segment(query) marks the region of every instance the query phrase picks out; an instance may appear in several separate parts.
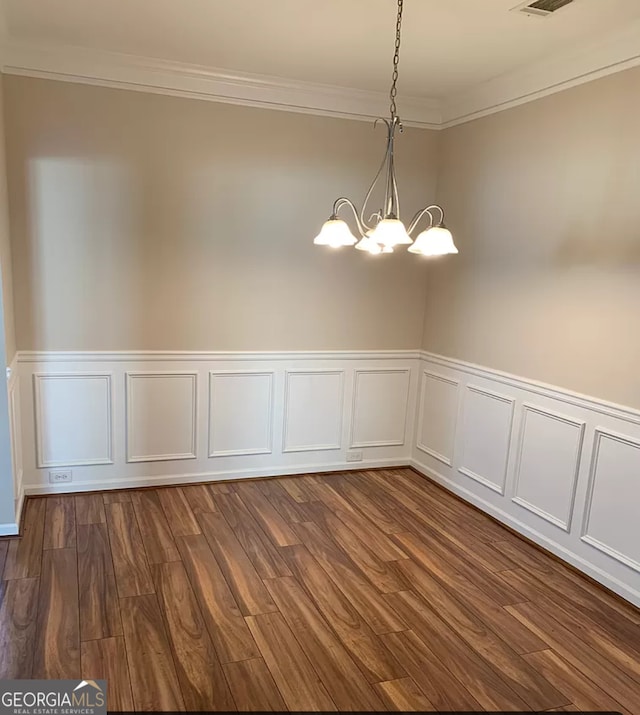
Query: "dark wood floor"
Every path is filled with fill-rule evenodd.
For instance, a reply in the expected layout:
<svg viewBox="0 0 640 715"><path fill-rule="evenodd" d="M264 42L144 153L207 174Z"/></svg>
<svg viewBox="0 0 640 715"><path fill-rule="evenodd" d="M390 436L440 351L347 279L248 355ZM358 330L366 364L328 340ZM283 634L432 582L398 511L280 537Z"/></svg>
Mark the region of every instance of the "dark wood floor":
<svg viewBox="0 0 640 715"><path fill-rule="evenodd" d="M605 710L640 713L640 612L610 595L410 470L394 470L28 499L22 539L0 541L0 678L107 678L109 710Z"/></svg>

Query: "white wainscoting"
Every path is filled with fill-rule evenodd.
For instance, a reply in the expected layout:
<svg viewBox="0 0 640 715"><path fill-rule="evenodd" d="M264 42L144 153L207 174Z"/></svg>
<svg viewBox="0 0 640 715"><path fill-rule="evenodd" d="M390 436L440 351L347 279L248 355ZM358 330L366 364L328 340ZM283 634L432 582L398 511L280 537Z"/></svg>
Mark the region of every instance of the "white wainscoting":
<svg viewBox="0 0 640 715"><path fill-rule="evenodd" d="M21 513L24 500L22 443L20 406L20 380L18 370L17 360L14 360L8 371L9 378L7 383L8 395L9 421L13 478L13 487L15 522L8 524L0 524L0 536L18 534Z"/></svg>
<svg viewBox="0 0 640 715"><path fill-rule="evenodd" d="M370 370L356 369L355 374L355 385L353 393L353 415L350 444L352 448L404 446L406 442L406 425L411 373L409 369L384 369Z"/></svg>
<svg viewBox="0 0 640 715"><path fill-rule="evenodd" d="M221 372L210 371L209 414L209 457L254 455L259 454L271 454L273 450L274 371L262 372L241 370Z"/></svg>
<svg viewBox="0 0 640 715"><path fill-rule="evenodd" d="M197 391L198 373L152 371L154 372L126 372L126 428L127 462L173 461L187 459L197 459L197 430L198 400Z"/></svg>
<svg viewBox="0 0 640 715"><path fill-rule="evenodd" d="M376 351L372 352L290 353L104 353L20 353L18 361L21 388L16 415L22 434L20 441L26 493L36 494L118 488L321 471L338 471L347 468L406 465L410 460L415 423L419 351ZM49 484L49 469L71 469L72 483ZM363 462L346 461L352 445L362 452Z"/></svg>
<svg viewBox="0 0 640 715"><path fill-rule="evenodd" d="M413 467L580 569L640 607L640 412L585 396L460 361L423 352L421 361L416 440L412 461Z"/></svg>

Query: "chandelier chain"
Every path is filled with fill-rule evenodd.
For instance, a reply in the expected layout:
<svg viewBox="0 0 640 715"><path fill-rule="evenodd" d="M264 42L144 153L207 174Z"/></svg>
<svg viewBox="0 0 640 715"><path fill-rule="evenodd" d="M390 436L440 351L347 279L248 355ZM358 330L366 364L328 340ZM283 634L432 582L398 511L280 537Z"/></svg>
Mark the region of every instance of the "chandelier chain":
<svg viewBox="0 0 640 715"><path fill-rule="evenodd" d="M390 92L390 109L392 122L397 116L396 100L397 92L398 71L400 52L403 5L404 0L398 0L398 9L396 27L395 49L394 50L392 82Z"/></svg>

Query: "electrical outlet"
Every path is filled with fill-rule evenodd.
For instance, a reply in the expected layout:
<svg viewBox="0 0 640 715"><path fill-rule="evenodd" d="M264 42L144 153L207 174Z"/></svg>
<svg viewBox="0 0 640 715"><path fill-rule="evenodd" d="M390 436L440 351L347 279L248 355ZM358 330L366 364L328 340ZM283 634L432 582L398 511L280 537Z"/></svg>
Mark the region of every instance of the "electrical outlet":
<svg viewBox="0 0 640 715"><path fill-rule="evenodd" d="M348 451L346 454L346 462L359 462L363 460L363 451Z"/></svg>
<svg viewBox="0 0 640 715"><path fill-rule="evenodd" d="M65 483L72 482L72 470L56 470L54 471L49 471L49 482L54 484L59 483Z"/></svg>

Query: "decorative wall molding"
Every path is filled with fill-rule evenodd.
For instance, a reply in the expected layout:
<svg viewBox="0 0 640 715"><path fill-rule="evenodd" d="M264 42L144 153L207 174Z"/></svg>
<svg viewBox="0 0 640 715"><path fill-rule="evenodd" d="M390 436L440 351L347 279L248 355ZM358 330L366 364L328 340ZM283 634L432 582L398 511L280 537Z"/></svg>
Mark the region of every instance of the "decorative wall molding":
<svg viewBox="0 0 640 715"><path fill-rule="evenodd" d="M211 353L182 351L178 352L53 353L18 355L17 371L19 375L24 483L27 494L54 493L276 475L406 465L410 457L415 421L417 351L380 351ZM103 400L94 402L81 430L66 430L64 419L56 426L58 438L57 453L70 438L73 451L67 450L63 458L73 465L72 483L49 484L47 471L37 463L34 405L34 375L54 373L67 375L112 374L113 462L83 466L76 455L102 435ZM362 448L362 462L347 462L356 373L361 370L361 395L378 394L401 407L373 422L374 429L385 429L399 444ZM175 390L170 387L175 376L184 376ZM84 392L76 397L82 404L90 402ZM92 393L92 383L79 383ZM49 409L58 411L59 400Z"/></svg>
<svg viewBox="0 0 640 715"><path fill-rule="evenodd" d="M355 361L406 360L419 359L423 354L418 350L345 351L20 351L16 358L16 364L61 362L66 363L101 363L140 362L144 363L157 362L256 362L329 361L342 360Z"/></svg>
<svg viewBox="0 0 640 715"><path fill-rule="evenodd" d="M618 404L572 391L567 389L475 364L425 351L421 351L420 356L427 363L482 378L486 378L496 383L562 402L575 407L592 411L611 418L623 420L640 426L640 410Z"/></svg>
<svg viewBox="0 0 640 715"><path fill-rule="evenodd" d="M273 450L273 424L275 371L235 370L209 371L209 457L240 456L271 454ZM260 391L253 385L253 395L250 390L232 397L225 413L220 415L222 427L232 434L225 435L235 443L240 442L247 446L216 449L218 411L222 414L223 408L216 408L215 382L229 380L239 383L243 380L247 382L266 381L267 385ZM261 435L264 440L263 444L252 444L252 439ZM258 420L263 419L263 426Z"/></svg>
<svg viewBox="0 0 640 715"><path fill-rule="evenodd" d="M516 504L569 533L575 504L575 498L586 425L584 421L576 420L525 402L522 406L522 417L517 449L517 459L514 471L514 484L512 501ZM520 494L521 480L527 435L528 415L537 415L551 421L574 428L576 432L575 449L571 457L572 464L568 471L569 479L567 491L567 505L557 504L560 509L565 506L566 519L553 514L548 510L526 498ZM559 482L560 475L551 471L558 464L549 463L549 459L555 460L556 456L553 452L553 443L539 443L536 448L536 452L541 456L535 470L537 483L541 483L550 476L553 481Z"/></svg>
<svg viewBox="0 0 640 715"><path fill-rule="evenodd" d="M447 128L515 107L630 68L640 66L640 21L626 24L624 29L601 36L591 43L536 62L526 67L504 74L481 84L462 94L445 99L441 106L442 116L441 128Z"/></svg>
<svg viewBox="0 0 640 715"><path fill-rule="evenodd" d="M341 369L287 369L285 373L285 386L282 452L313 452L329 450L340 450L342 446L342 429L344 409L344 383L345 371ZM293 383L303 381L306 377L307 383L300 386L301 393L299 402L292 404L294 397ZM297 442L291 435L294 429L299 429L301 433ZM319 378L323 377L325 385L321 387ZM317 437L315 443L307 437ZM331 441L331 435L335 435L335 440ZM308 419L305 426L305 412ZM328 439L322 438L329 435Z"/></svg>
<svg viewBox="0 0 640 715"><path fill-rule="evenodd" d="M283 79L276 77L225 70L203 66L124 54L74 47L10 41L4 47L3 73L132 90L255 107L342 118L370 121L388 114L388 95L384 92L376 92ZM424 128L437 128L441 122L440 102L434 99L407 96L402 98L403 121L406 125Z"/></svg>
<svg viewBox="0 0 640 715"><path fill-rule="evenodd" d="M462 410L463 414L463 423L462 450L461 458L462 464L458 469L460 473L503 496L505 491L510 451L515 404L514 399L474 385L467 384L464 393ZM498 433L497 437L504 440L503 449L505 453L501 456L502 466L495 471L495 476L486 473L482 474L465 465L467 455L469 438L467 428L467 407L469 403L469 395L477 395L508 406L507 423L502 435ZM484 442L485 450L489 449L487 442L488 434L478 434L483 424L472 424L470 428L474 437L479 436ZM490 450L495 457L497 446L492 440ZM488 468L482 471L489 472L493 470Z"/></svg>
<svg viewBox="0 0 640 715"><path fill-rule="evenodd" d="M388 100L386 93L288 80L276 77L223 70L209 67L77 47L18 41L6 38L2 50L2 73L27 76L248 106L367 121L386 115ZM629 23L624 29L600 37L593 42L484 82L466 92L440 100L426 97L399 96L401 114L406 125L430 129L443 129L517 106L626 69L640 65L638 42L640 23Z"/></svg>
<svg viewBox="0 0 640 715"><path fill-rule="evenodd" d="M128 463L145 462L171 461L197 458L198 404L198 374L194 372L168 371L142 372L131 372L127 371L125 376L126 388L126 449ZM166 388L175 388L178 381L185 382L187 391L185 395L191 402L186 407L178 405L176 399L177 395L168 393L163 396L159 393L163 380ZM138 406L135 384L146 382L155 387L157 394L147 394L147 404ZM168 452L162 448L167 444L181 437L187 436L184 443L185 449ZM147 444L147 453L134 447L158 440L163 446L154 452ZM144 417L144 424L136 423L136 418ZM188 422L183 418L188 414ZM139 414L140 408L145 414Z"/></svg>
<svg viewBox="0 0 640 715"><path fill-rule="evenodd" d="M352 416L350 428L350 448L404 446L406 439L407 414L409 402L409 392L411 372L410 368L386 368L384 369L355 369L354 374L354 388L353 393ZM384 404L383 410L368 404L360 405L363 392L361 385L361 379L363 375L384 377L397 376L406 376L406 383L403 390L397 391L393 385L387 385L387 394L381 394L381 386L379 386L377 394L370 395L375 405ZM378 439L356 439L359 429L366 429L359 421L364 419L371 420L376 419L379 424L368 424L367 429L379 430L383 436ZM388 435L388 429L398 433L398 437ZM387 424L381 424L380 419L386 419ZM365 414L361 417L360 410L361 406Z"/></svg>
<svg viewBox="0 0 640 715"><path fill-rule="evenodd" d="M33 375L33 387L35 418L35 451L37 468L47 468L108 465L114 463L112 450L113 438L112 404L113 396L112 373L88 372L58 372L56 373L37 373ZM51 402L59 401L50 414L46 414L46 399L44 393L46 383L67 382L69 387L76 387L81 382L104 382L104 390L102 410L95 411L99 404L95 395L83 395L84 402L76 400L74 396L50 395ZM48 457L47 443L72 440L77 439L78 453L85 455L67 459ZM66 420L60 435L64 432L64 440L60 440L50 433L51 425L60 423L64 414ZM103 447L102 453L93 455L86 451L86 446L99 446ZM90 413L99 421L92 430L86 421ZM73 445L66 444L66 448L73 452Z"/></svg>
<svg viewBox="0 0 640 715"><path fill-rule="evenodd" d="M640 560L623 553L620 549L606 543L601 539L589 533L591 519L594 506L594 492L596 484L603 440L608 440L625 446L637 451L637 464L634 463L630 469L631 489L620 494L614 492L611 501L617 501L619 506L625 504L632 504L633 515L626 514L629 521L623 525L631 536L628 546L634 546L639 553L640 537L638 531L637 506L640 493L640 440L633 439L602 428L596 428L594 435L593 454L588 479L587 494L581 536L582 541L599 550L640 574ZM616 508L614 517L618 521L625 518L620 508ZM617 459L616 468L618 475L626 466Z"/></svg>
<svg viewBox="0 0 640 715"><path fill-rule="evenodd" d="M418 425L416 444L417 448L449 467L452 466L457 427L457 407L455 410L453 419L441 426L445 428L444 440L450 442L450 449L440 449L436 446L426 444L423 439L428 418L426 408L433 404L427 399L426 390L429 379L453 387L455 391L455 404L459 402L459 381L438 373L423 370L417 421ZM430 429L434 428L434 424L430 422ZM445 433L448 428L450 433Z"/></svg>

